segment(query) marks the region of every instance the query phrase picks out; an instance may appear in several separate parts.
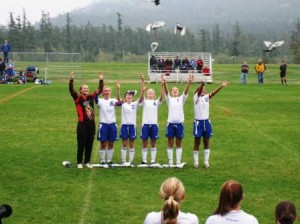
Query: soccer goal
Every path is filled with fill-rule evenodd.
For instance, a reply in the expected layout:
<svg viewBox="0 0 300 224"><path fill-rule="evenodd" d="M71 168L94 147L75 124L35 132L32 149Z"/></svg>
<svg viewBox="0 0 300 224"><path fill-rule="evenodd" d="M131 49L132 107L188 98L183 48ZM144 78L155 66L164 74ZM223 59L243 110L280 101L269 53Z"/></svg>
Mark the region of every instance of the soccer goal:
<svg viewBox="0 0 300 224"><path fill-rule="evenodd" d="M38 67L39 71L38 78L46 80L64 79L68 78L69 73L73 70L76 74L76 76L80 78L81 68L81 53L75 53L53 52L12 52L9 56L13 59L15 66L15 70L17 74L20 71L25 71L30 66Z"/></svg>

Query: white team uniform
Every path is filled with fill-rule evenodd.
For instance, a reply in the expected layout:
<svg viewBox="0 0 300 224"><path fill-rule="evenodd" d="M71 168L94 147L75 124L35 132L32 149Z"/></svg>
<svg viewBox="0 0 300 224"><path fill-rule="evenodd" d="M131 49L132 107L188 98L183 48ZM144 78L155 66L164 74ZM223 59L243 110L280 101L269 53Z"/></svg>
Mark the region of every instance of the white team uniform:
<svg viewBox="0 0 300 224"><path fill-rule="evenodd" d="M180 224L199 224L199 222L198 217L194 214L190 213L186 213L179 211L179 213L177 219L177 223ZM144 219L144 224L161 224L162 222L162 216L161 212L149 212L147 216L145 220Z"/></svg>
<svg viewBox="0 0 300 224"><path fill-rule="evenodd" d="M198 93L195 94L193 99L194 103L194 119L199 120L208 120L209 118L209 94L203 95L205 96L199 96L198 98Z"/></svg>
<svg viewBox="0 0 300 224"><path fill-rule="evenodd" d="M143 108L142 123L142 125L147 124L158 124L158 108L162 103L159 99L155 100L151 100L145 99L144 100L142 104Z"/></svg>
<svg viewBox="0 0 300 224"><path fill-rule="evenodd" d="M129 104L125 102L122 104L121 108L121 125L136 125L137 113L138 108L139 104L139 100L138 100Z"/></svg>
<svg viewBox="0 0 300 224"><path fill-rule="evenodd" d="M219 215L213 215L211 216L207 219L205 224L258 224L258 222L256 218L254 216L247 213L241 210L237 211L231 211L224 215L223 216Z"/></svg>
<svg viewBox="0 0 300 224"><path fill-rule="evenodd" d="M116 123L115 106L116 102L118 102L118 100L114 98L104 99L99 97L97 106L98 106L100 112L99 115L99 122L102 123L109 124Z"/></svg>
<svg viewBox="0 0 300 224"><path fill-rule="evenodd" d="M168 110L168 118L167 122L170 123L183 123L184 121L184 111L183 106L186 101L188 95L182 94L181 96L177 97L171 97L168 95L165 96L166 102L169 109Z"/></svg>

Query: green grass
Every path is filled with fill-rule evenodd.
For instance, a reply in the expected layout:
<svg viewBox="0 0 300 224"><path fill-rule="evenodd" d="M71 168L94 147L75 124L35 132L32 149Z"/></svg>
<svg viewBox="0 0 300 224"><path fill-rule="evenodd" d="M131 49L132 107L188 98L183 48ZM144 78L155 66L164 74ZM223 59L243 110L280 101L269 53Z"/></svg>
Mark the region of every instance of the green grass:
<svg viewBox="0 0 300 224"><path fill-rule="evenodd" d="M243 210L256 216L260 223L265 224L274 223L274 208L277 202L283 199L290 199L300 208L300 178L299 173L300 147L300 120L299 65L288 65L288 86L281 86L279 79L279 65L268 65L264 86L258 86L251 64L248 85L239 85L240 65L214 65L214 83L206 86L207 90L212 92L223 79L229 80L231 85L223 89L211 101L210 117L213 125L214 136L211 140L211 168L207 170L201 167L197 170L193 169L192 149L193 145L192 130L193 115L192 94L197 85L192 83L185 109L185 136L183 142L183 159L188 165L183 169L148 169L130 168L79 170L75 168L67 169L62 166L62 161L69 160L74 164L76 155L76 127L77 117L73 101L68 92L67 73L64 79L54 80L52 85L41 86L30 83L26 85L0 85L0 138L1 142L0 155L0 204L9 203L13 208L13 214L3 223L108 223L142 223L148 212L160 210L162 203L158 196L160 184L168 177L176 176L182 180L186 188L186 199L182 205L182 210L194 213L198 216L201 223L205 223L206 218L212 214L217 204L220 185L228 179L236 179L242 183L246 196L242 206ZM82 65L81 79L75 81L76 90L83 83L87 82L92 90L97 87L97 74L99 70L104 71L106 84L112 86L115 92L114 81L121 80L121 90L139 89L139 85L136 81L141 73L146 73L147 66L143 64L86 64ZM165 101L159 111L160 137L158 141L157 161L161 163L167 163L166 145L167 141L164 135L167 113ZM100 144L95 139L92 157L92 163L97 163L99 159L98 149ZM135 163L141 162L141 142L138 138L135 145L136 150ZM115 145L114 161L119 163L121 143L120 139ZM176 85L183 91L185 84L170 83L169 87ZM138 110L138 126L140 127L142 110ZM161 85L147 84L158 91ZM201 152L200 161L204 158ZM118 122L120 113L118 108Z"/></svg>

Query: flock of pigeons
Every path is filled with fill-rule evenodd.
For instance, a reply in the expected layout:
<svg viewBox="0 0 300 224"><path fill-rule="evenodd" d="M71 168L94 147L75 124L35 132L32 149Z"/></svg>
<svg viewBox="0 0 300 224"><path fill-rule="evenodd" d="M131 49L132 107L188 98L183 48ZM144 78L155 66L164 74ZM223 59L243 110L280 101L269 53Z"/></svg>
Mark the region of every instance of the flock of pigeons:
<svg viewBox="0 0 300 224"><path fill-rule="evenodd" d="M150 32L159 28L163 27L165 24L165 22L163 21L156 21L153 23L151 23L147 25L146 30L146 31ZM180 33L181 36L184 36L185 34L186 28L183 26L177 23L176 25L175 23L174 30L174 34ZM160 4L160 0L149 0L147 1L154 2L156 6Z"/></svg>
<svg viewBox="0 0 300 224"><path fill-rule="evenodd" d="M282 46L283 46L285 41L281 40L281 41L272 42L268 41L264 41L264 46L265 44L266 49L262 50L265 52L270 52ZM163 21L156 21L147 25L146 30L146 31L150 32L159 28L163 27L165 24L165 22ZM174 25L174 34L180 33L179 34L182 36L184 36L186 32L186 28L178 23ZM153 42L151 45L152 51L154 52L158 45L158 43L157 42ZM157 7L160 3L160 0L149 0L147 1L154 2Z"/></svg>

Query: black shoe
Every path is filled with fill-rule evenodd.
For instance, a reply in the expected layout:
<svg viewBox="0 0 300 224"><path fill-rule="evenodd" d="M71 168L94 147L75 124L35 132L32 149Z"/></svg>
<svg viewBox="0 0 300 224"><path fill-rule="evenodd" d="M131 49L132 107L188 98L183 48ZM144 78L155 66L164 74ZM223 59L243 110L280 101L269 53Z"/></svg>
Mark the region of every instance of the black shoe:
<svg viewBox="0 0 300 224"><path fill-rule="evenodd" d="M112 167L113 162L111 161L106 164L110 167Z"/></svg>
<svg viewBox="0 0 300 224"><path fill-rule="evenodd" d="M156 161L152 162L151 161L151 165L156 164Z"/></svg>
<svg viewBox="0 0 300 224"><path fill-rule="evenodd" d="M140 163L143 165L147 165L147 163L143 161Z"/></svg>

